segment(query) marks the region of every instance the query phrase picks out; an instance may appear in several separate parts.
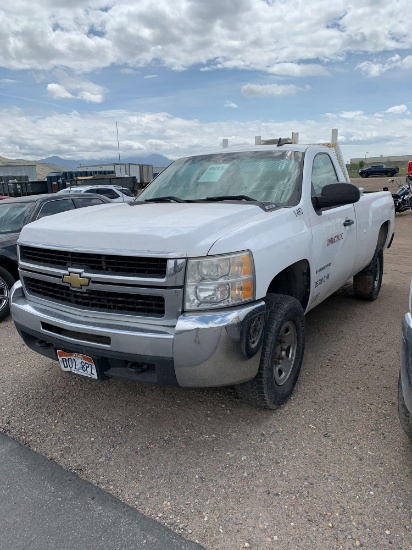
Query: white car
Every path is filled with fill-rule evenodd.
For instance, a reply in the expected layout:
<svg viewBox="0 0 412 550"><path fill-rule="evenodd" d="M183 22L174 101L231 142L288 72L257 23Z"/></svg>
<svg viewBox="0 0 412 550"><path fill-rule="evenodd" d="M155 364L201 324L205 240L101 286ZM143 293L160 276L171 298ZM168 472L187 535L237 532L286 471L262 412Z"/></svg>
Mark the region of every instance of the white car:
<svg viewBox="0 0 412 550"><path fill-rule="evenodd" d="M115 185L80 185L78 186L68 187L62 190L58 191L57 195L58 194L77 193L84 193L97 194L102 195L108 198L114 202L132 202L134 199L134 197L129 189L127 188Z"/></svg>

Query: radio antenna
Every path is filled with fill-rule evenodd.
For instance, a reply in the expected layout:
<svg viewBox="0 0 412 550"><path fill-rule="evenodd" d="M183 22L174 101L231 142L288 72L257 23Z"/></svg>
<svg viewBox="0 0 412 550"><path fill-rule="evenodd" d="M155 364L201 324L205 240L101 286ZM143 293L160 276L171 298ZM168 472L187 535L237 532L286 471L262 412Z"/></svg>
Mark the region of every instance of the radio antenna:
<svg viewBox="0 0 412 550"><path fill-rule="evenodd" d="M116 126L117 140L118 154L119 164L120 162L120 149L119 140L118 125L116 120Z"/></svg>

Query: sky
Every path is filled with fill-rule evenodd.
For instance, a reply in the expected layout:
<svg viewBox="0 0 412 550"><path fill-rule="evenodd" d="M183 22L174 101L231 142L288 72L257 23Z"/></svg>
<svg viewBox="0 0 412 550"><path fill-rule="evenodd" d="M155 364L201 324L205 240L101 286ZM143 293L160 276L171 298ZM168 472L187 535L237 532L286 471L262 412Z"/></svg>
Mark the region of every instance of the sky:
<svg viewBox="0 0 412 550"><path fill-rule="evenodd" d="M171 159L220 146L223 138L229 138L229 145L252 144L258 134L264 139L287 137L298 131L301 144L329 141L332 128L337 128L344 158L412 154L412 35L410 24L411 0L309 0L25 0L15 0L0 3L0 157L34 160L54 155L78 159L141 156L158 153Z"/></svg>

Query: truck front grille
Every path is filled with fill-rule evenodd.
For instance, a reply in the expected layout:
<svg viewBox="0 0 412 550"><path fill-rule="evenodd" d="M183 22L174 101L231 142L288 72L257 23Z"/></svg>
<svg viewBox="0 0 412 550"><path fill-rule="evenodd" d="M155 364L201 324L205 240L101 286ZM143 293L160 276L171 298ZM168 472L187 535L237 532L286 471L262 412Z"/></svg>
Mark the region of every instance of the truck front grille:
<svg viewBox="0 0 412 550"><path fill-rule="evenodd" d="M166 278L167 259L163 258L149 257L138 257L103 254L95 254L71 251L45 249L23 245L20 248L20 257L22 261L53 267L75 267L98 273L109 273L113 275L125 275L150 278Z"/></svg>
<svg viewBox="0 0 412 550"><path fill-rule="evenodd" d="M163 296L132 293L112 292L94 290L80 291L75 291L62 284L54 283L44 280L28 277L24 277L24 283L28 292L34 296L50 299L58 303L71 306L79 306L85 309L103 311L121 314L130 314L147 315L153 317L163 317L165 314L165 300Z"/></svg>

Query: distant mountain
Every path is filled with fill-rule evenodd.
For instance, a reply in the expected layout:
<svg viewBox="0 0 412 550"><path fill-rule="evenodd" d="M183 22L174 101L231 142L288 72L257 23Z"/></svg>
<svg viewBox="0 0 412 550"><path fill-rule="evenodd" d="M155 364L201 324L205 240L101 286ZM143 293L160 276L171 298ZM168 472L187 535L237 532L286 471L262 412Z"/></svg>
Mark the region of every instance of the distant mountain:
<svg viewBox="0 0 412 550"><path fill-rule="evenodd" d="M75 170L82 165L104 164L119 163L119 158L93 159L83 159L79 160L69 159L65 159L58 156L52 156L44 159L41 159L37 162L45 164L52 164L63 167L67 170ZM172 161L166 157L159 154L152 154L146 157L131 157L121 158L120 162L123 163L149 164L158 167L167 167Z"/></svg>

